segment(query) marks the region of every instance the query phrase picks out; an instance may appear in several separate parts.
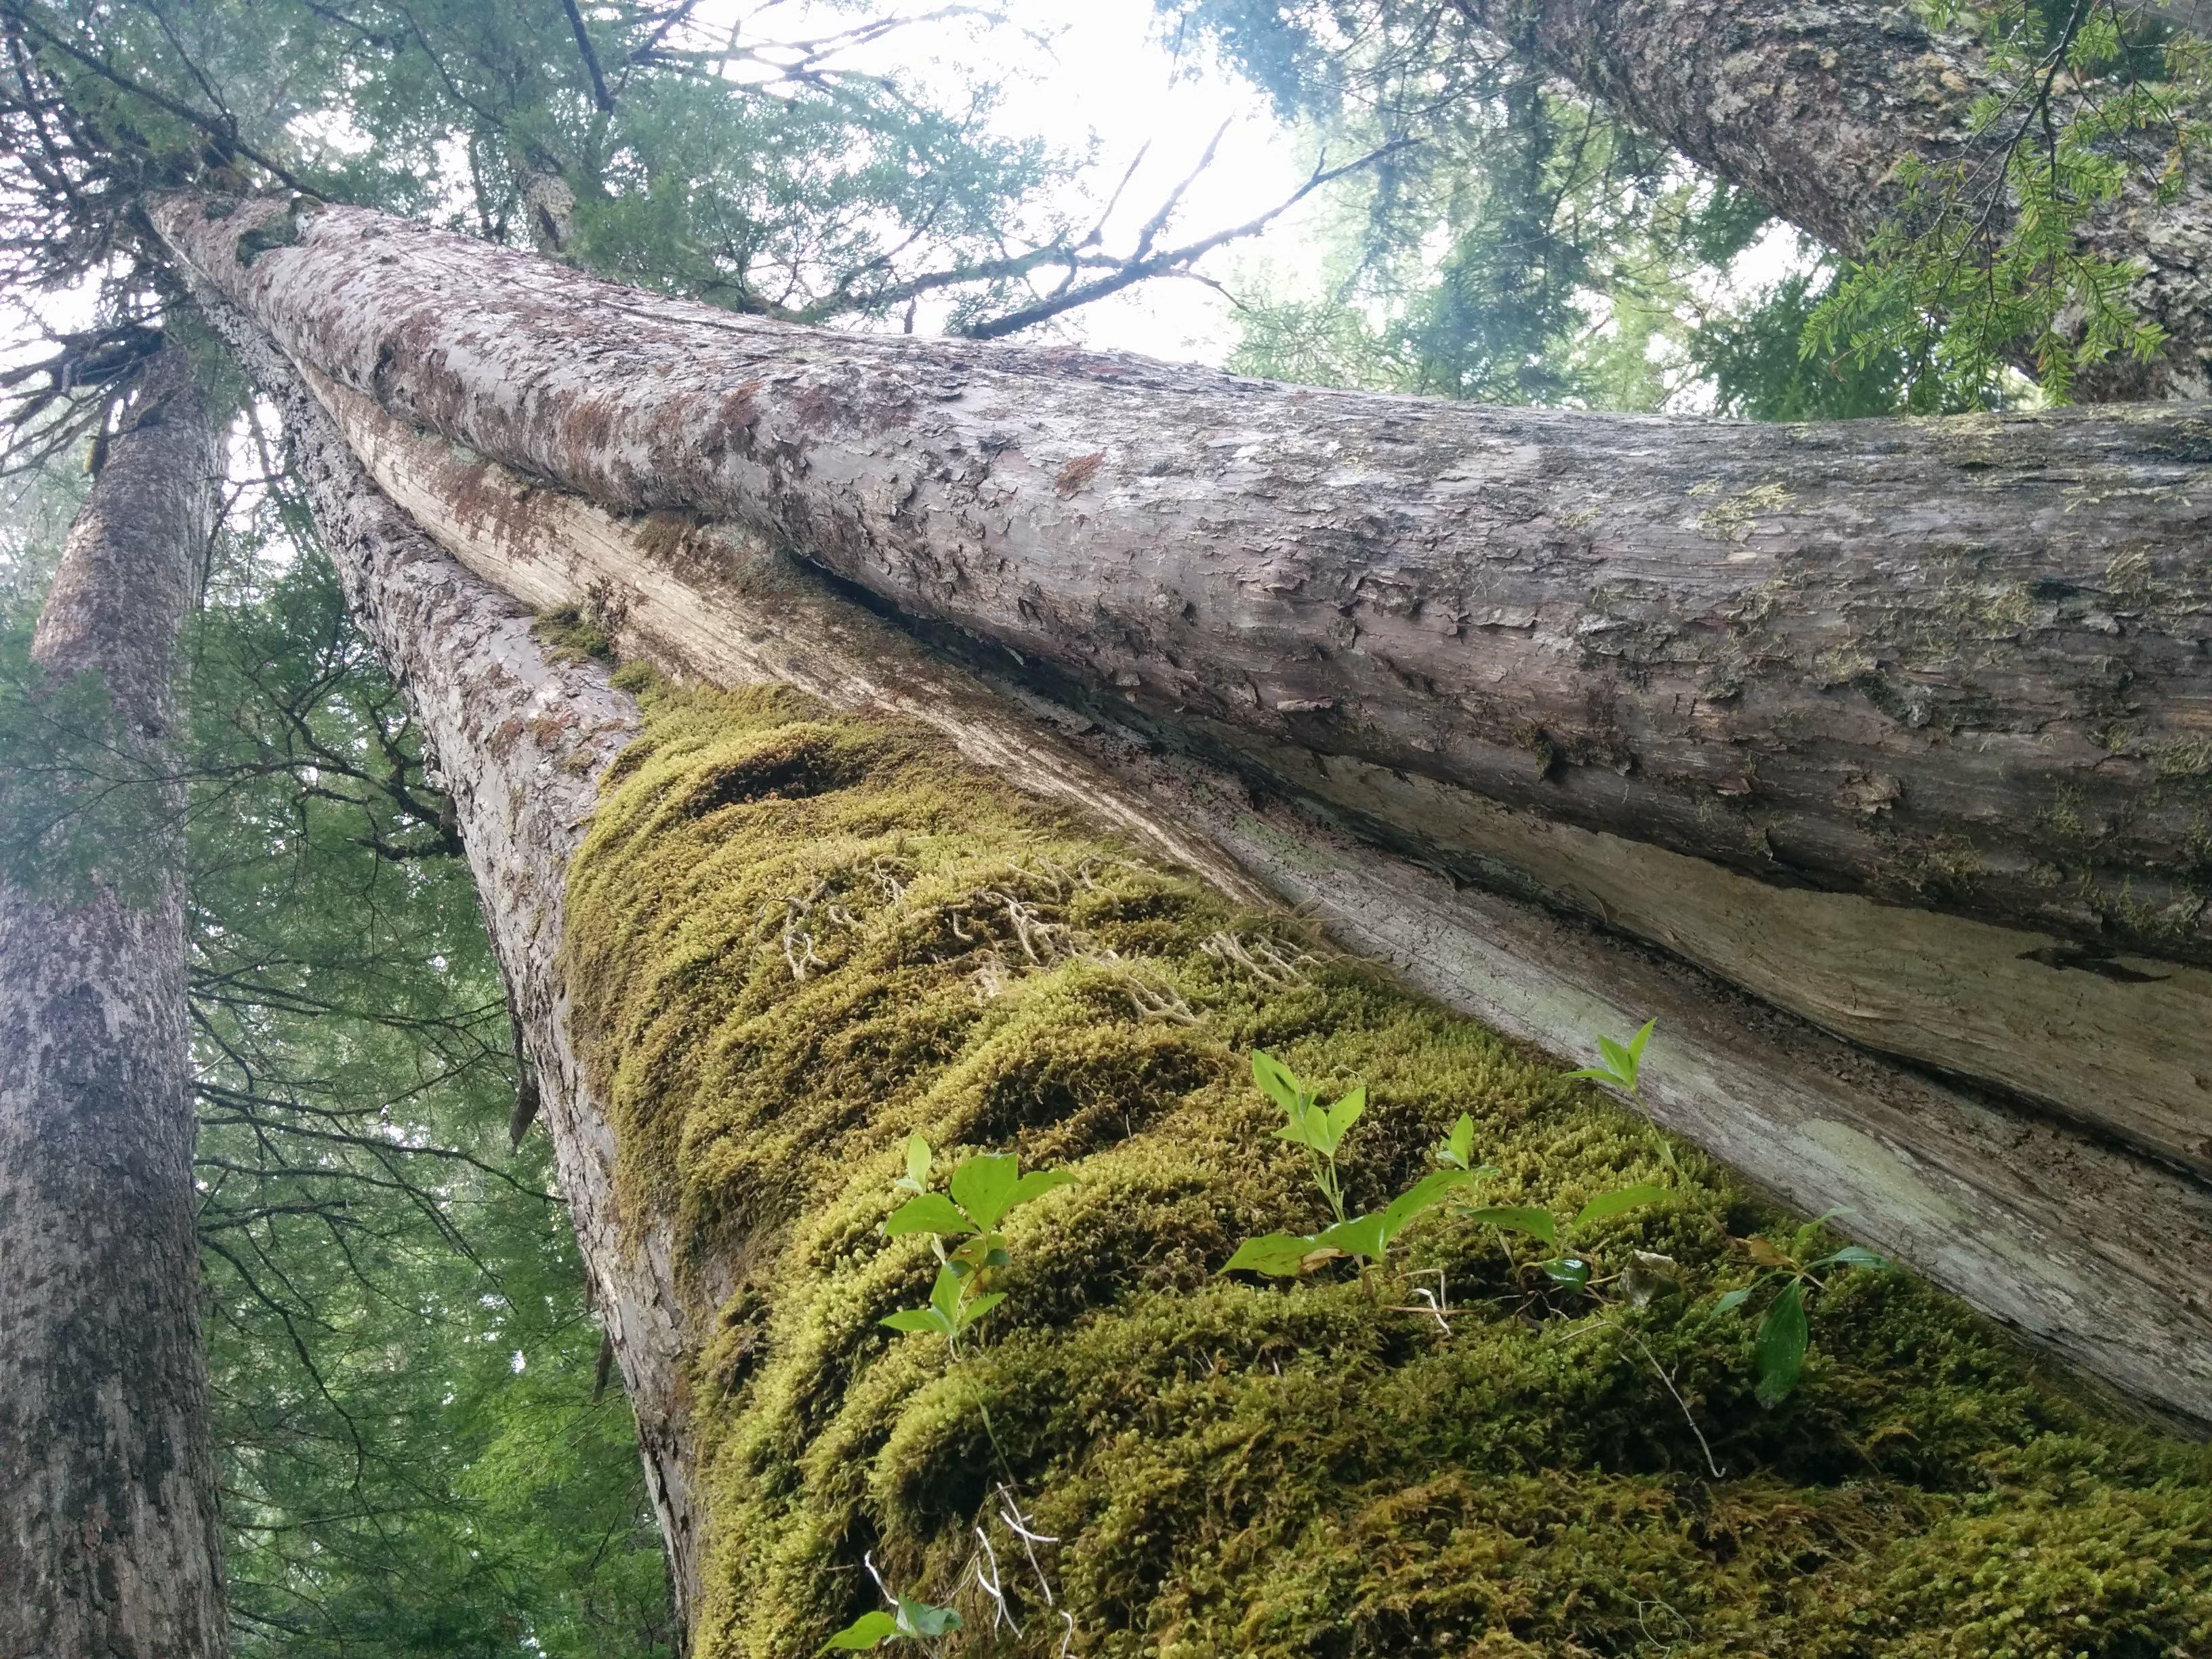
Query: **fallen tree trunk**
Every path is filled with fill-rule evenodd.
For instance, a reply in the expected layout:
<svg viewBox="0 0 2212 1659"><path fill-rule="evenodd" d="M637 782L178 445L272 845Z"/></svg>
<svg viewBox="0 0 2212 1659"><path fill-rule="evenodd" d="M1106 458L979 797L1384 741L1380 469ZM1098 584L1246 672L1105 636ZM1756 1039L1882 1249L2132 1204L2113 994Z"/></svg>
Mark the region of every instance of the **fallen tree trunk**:
<svg viewBox="0 0 2212 1659"><path fill-rule="evenodd" d="M1231 903L1168 865L1174 847L1240 890L1245 857L1315 887L1343 926L1394 929L1409 971L1534 1019L1620 1017L1613 992L1664 1008L1666 1097L1808 1154L1917 1225L1935 1259L2095 1346L2139 1309L2154 1323L2104 1357L2186 1412L2212 1401L2197 1304L2068 1253L2079 1218L2016 1182L2036 1214L1979 1232L1973 1184L2012 1123L1756 1009L1668 963L1240 807L1190 773L1158 795L771 560L757 544L618 519L407 434L415 472L362 447L456 542L612 613L635 597L635 635L748 687L726 695L645 685L643 719L611 687L575 618L535 640L493 590L433 558L274 357L239 334L296 420L334 550L435 733L532 1040L592 1273L635 1285L650 1318L613 1327L642 1421L684 1426L651 1443L694 1644L703 1656L807 1655L887 1586L957 1607L975 1644L1018 1653L1393 1651L1617 1650L1659 1595L1690 1637L1798 1651L1862 1626L1929 1640L1969 1617L2091 1646L2200 1617L2212 1588L2191 1553L2194 1452L2130 1434L2036 1382L1955 1307L1900 1276L1847 1275L1817 1310L1820 1347L1781 1413L1752 1403L1750 1323L1713 1301L1741 1230L1790 1235L1750 1194L1617 1108L1558 1086L1550 1068L1328 953L1298 921ZM1673 1196L1589 1247L1679 1279L1641 1303L1553 1308L1473 1220L1436 1223L1443 1316L1378 1306L1352 1281L1275 1294L1214 1276L1239 1233L1298 1210L1301 1174L1250 1107L1248 1047L1261 1039L1310 1069L1369 1078L1376 1104L1346 1170L1362 1204L1419 1171L1424 1142L1465 1109L1504 1175L1495 1196L1558 1205L1648 1175ZM1010 1299L961 1363L876 1321L923 1294L933 1261L878 1230L908 1130L1074 1167L1077 1185L1009 1223ZM2028 1130L2051 1164L2167 1237L2204 1249L2201 1194L2052 1131ZM2055 1432L2099 1470L2068 1488L2095 1505L2093 1540L2057 1526L1990 1536L1961 1462L2039 1516L2056 1501L2037 1446ZM2027 1592L2116 1548L2143 1567L2080 1625ZM657 544L655 583L614 592L590 562L592 539ZM2002 1550L2012 1571L1972 1606L1935 1590L1962 1550ZM1955 1164L1850 1123L1942 1121L1959 1106ZM666 572L710 557L739 580L686 588ZM1816 1513L1857 1544L1831 1551L1804 1528ZM753 683L763 674L819 687L828 703ZM1726 1513L1729 1535L1707 1550L1698 1516ZM1000 771L1085 813L1008 789Z"/></svg>
<svg viewBox="0 0 2212 1659"><path fill-rule="evenodd" d="M1911 8L1860 0L1455 0L1466 15L1536 62L1841 252L1857 257L1909 207L1899 167L1909 160L1969 170L1974 216L2001 234L2011 219L2003 180L2007 149L2041 130L2030 97L1978 137L1969 118L1978 99L2005 95L1975 44L1932 29ZM2087 402L2204 397L2212 390L2212 191L2200 168L2185 177L2174 200L2158 199L2165 137L2147 137L2142 165L2120 198L2087 210L2075 240L2082 258L2140 262L2142 270L2128 298L2169 337L2153 362L2108 361L2086 369L2074 393ZM2197 27L2199 8L2174 18Z"/></svg>
<svg viewBox="0 0 2212 1659"><path fill-rule="evenodd" d="M1254 802L1233 776L1158 752L1014 686L949 665L743 532L611 514L402 425L364 397L312 378L347 444L386 494L469 569L545 612L572 612L673 675L719 686L788 684L843 710L929 726L971 761L1040 796L1068 803L1247 902L1297 906L1346 949L1388 964L1407 984L1488 1026L1585 1065L1600 1060L1591 1036L1659 1019L1644 1103L1655 1116L1808 1212L1847 1206L1852 1234L1897 1254L2050 1352L2166 1409L2212 1421L2212 1302L2189 1287L2189 1263L2212 1244L2212 1196L2200 1186L2063 1127L2032 1121L1863 1055L1674 964L1501 894L1470 889L1333 833L1287 806ZM2069 1020L2080 1040L2068 1068L2078 1085L2101 1068L2109 1093L2157 1085L2107 1027L2133 1032L2127 987L2091 977ZM1992 992L1986 975L1972 975L1937 1012L1972 1030ZM2187 1047L2212 1005L2166 1003ZM2069 1024L2053 1001L2043 1055ZM1910 941L1885 965L1911 973Z"/></svg>
<svg viewBox="0 0 2212 1659"><path fill-rule="evenodd" d="M176 776L178 638L213 533L219 471L217 437L181 350L169 346L146 368L71 531L41 612L30 656L44 679L30 697L56 711L58 759L75 749L100 780L84 791L109 839L87 848L87 866L0 881L0 1654L205 1659L226 1651L215 1468L199 1310L183 914L183 789ZM82 675L104 688L104 708L61 716L56 701Z"/></svg>
<svg viewBox="0 0 2212 1659"><path fill-rule="evenodd" d="M2205 555L2212 426L2190 408L1791 427L1483 409L1274 386L1127 358L811 332L606 285L538 260L361 210L174 199L161 213L175 246L304 362L428 428L618 508L683 508L754 529L916 617L950 623L1231 747L1283 747L1467 788L1515 810L1700 858L1750 875L2049 933L2094 960L2117 952L2212 963L2212 574Z"/></svg>

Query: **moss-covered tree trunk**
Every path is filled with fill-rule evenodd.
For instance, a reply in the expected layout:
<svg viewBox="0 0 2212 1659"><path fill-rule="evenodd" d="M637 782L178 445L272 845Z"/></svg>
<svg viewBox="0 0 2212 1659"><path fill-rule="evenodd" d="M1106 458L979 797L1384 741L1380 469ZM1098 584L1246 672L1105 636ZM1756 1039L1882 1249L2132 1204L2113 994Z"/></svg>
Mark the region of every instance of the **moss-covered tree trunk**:
<svg viewBox="0 0 2212 1659"><path fill-rule="evenodd" d="M1968 168L1978 216L2001 234L2010 214L2002 185L2007 149L2034 113L2032 96L2012 96L2008 115L1977 136L1970 117L1978 99L2007 95L1972 42L1931 28L1912 6L1862 0L1455 0L1462 12L1540 66L1616 109L1627 121L1750 192L1769 209L1846 255L1861 255L1908 204L1903 163ZM2175 198L2160 201L2157 188L2165 158L2150 146L2138 176L2119 198L2088 212L2075 234L2075 251L2087 259L2138 261L2143 270L2129 295L2142 314L2166 330L2166 344L2149 364L2111 360L2089 368L2074 390L2083 400L2122 401L2154 397L2203 398L2212 388L2212 192L2199 167L2185 176ZM2201 27L2202 8L2182 7L2174 21Z"/></svg>
<svg viewBox="0 0 2212 1659"><path fill-rule="evenodd" d="M33 636L32 708L45 702L58 725L57 755L76 754L106 780L79 801L95 805L106 837L78 865L0 881L0 1654L107 1659L209 1659L225 1651L216 1480L200 1322L185 1012L181 784L176 781L178 638L212 537L219 471L216 435L180 349L170 346L145 368L70 535ZM86 676L100 689L90 702L68 696Z"/></svg>
<svg viewBox="0 0 2212 1659"><path fill-rule="evenodd" d="M798 1659L890 1592L959 1613L947 1651L1047 1656L1626 1652L1656 1640L1686 1653L1844 1656L2180 1645L2212 1621L2211 1463L2050 1390L1962 1306L1906 1275L1837 1265L1813 1298L1814 1357L1786 1400L1759 1404L1753 1318L1721 1299L1799 1235L1734 1177L1540 1058L1389 982L1285 915L1224 895L1188 827L1002 714L970 717L950 682L903 682L901 648L848 657L835 705L757 678L805 678L829 658L760 631L720 647L728 690L604 672L606 635L574 615L530 634L511 605L440 556L368 480L280 356L238 326L250 362L283 393L333 553L438 747L545 1082L562 1172L646 1431L696 1650ZM1663 1192L1574 1237L1591 1286L1464 1204L1430 1216L1382 1270L1268 1287L1218 1271L1243 1237L1317 1227L1328 1212L1249 1076L1256 1046L1335 1091L1364 1079L1371 1103L1340 1160L1352 1209L1375 1207L1432 1166L1429 1147L1467 1113L1488 1203L1570 1215L1596 1194L1640 1183ZM927 1295L936 1265L924 1239L884 1236L916 1130L940 1149L921 1176L936 1191L964 1155L1005 1151L1076 1179L1010 1219L996 1305L959 1348L879 1322ZM434 515L566 564L583 554L539 540L562 513L551 491L463 457ZM667 520L625 526L681 562L719 544ZM611 622L625 594L571 569ZM1833 1138L1838 1164L1878 1156L1874 1141ZM892 717L902 696L935 702L927 723Z"/></svg>

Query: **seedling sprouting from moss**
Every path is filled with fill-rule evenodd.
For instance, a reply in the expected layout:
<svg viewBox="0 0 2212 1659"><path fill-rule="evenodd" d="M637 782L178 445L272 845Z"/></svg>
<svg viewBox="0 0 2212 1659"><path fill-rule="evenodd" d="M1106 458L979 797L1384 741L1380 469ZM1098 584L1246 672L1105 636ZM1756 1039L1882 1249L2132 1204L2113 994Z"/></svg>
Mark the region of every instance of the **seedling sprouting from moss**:
<svg viewBox="0 0 2212 1659"><path fill-rule="evenodd" d="M1883 1268L1889 1265L1886 1258L1861 1246L1850 1245L1812 1259L1824 1223L1842 1211L1832 1210L1798 1228L1789 1250L1781 1249L1762 1237L1741 1241L1762 1271L1751 1285L1726 1293L1717 1304L1723 1312L1743 1307L1763 1288L1778 1284L1760 1321L1755 1344L1758 1379L1755 1392L1759 1403L1771 1410L1795 1390L1809 1345L1808 1302L1837 1272L1852 1267Z"/></svg>
<svg viewBox="0 0 2212 1659"><path fill-rule="evenodd" d="M1391 1242L1423 1213L1440 1204L1451 1191L1498 1171L1489 1166L1470 1169L1474 1128L1471 1117L1463 1114L1437 1153L1442 1165L1379 1212L1347 1217L1335 1160L1344 1136L1366 1109L1365 1086L1357 1085L1333 1104L1324 1107L1289 1068L1261 1051L1254 1051L1254 1079L1263 1093L1284 1110L1287 1121L1276 1137L1307 1149L1316 1183L1335 1220L1318 1235L1267 1234L1243 1243L1221 1271L1245 1269L1275 1277L1295 1277L1345 1255L1358 1259L1363 1271L1385 1262Z"/></svg>
<svg viewBox="0 0 2212 1659"><path fill-rule="evenodd" d="M1651 1184L1636 1184L1601 1193L1584 1204L1572 1217L1563 1219L1541 1208L1522 1206L1485 1206L1468 1212L1471 1219L1534 1237L1555 1254L1540 1266L1547 1277L1564 1288L1580 1291L1590 1286L1593 1268L1589 1258L1573 1249L1575 1237L1588 1226L1640 1206L1665 1201L1674 1195L1671 1188Z"/></svg>
<svg viewBox="0 0 2212 1659"><path fill-rule="evenodd" d="M894 1185L914 1194L884 1222L884 1232L893 1237L928 1234L941 1264L927 1307L893 1313L880 1322L901 1332L941 1334L957 1354L958 1336L1003 1300L1005 1292L988 1288L994 1273L1012 1261L999 1224L1012 1209L1074 1181L1066 1170L1038 1170L1022 1176L1012 1154L981 1154L965 1159L954 1169L948 1182L949 1194L928 1189L933 1152L927 1139L918 1133L910 1135L906 1146L906 1171Z"/></svg>
<svg viewBox="0 0 2212 1659"><path fill-rule="evenodd" d="M1625 1045L1601 1034L1596 1039L1605 1063L1601 1066L1579 1069L1565 1074L1569 1079L1589 1079L1610 1084L1634 1095L1638 1090L1641 1058L1656 1025L1656 1018L1647 1021Z"/></svg>
<svg viewBox="0 0 2212 1659"><path fill-rule="evenodd" d="M823 1652L869 1650L895 1639L933 1642L961 1627L962 1620L957 1611L923 1601L896 1597L890 1592L877 1572L871 1555L863 1559L883 1595L894 1604L892 1611L870 1610L825 1642Z"/></svg>

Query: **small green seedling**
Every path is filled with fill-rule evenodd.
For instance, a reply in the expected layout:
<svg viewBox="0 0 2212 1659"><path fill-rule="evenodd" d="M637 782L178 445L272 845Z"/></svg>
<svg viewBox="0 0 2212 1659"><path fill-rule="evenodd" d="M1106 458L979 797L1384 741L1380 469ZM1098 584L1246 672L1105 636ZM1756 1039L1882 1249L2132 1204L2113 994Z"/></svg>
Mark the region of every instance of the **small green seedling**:
<svg viewBox="0 0 2212 1659"><path fill-rule="evenodd" d="M1004 1298L1004 1293L988 1288L992 1276L1012 1261L999 1224L1012 1209L1074 1181L1068 1170L1037 1170L1021 1176L1012 1154L981 1154L964 1159L951 1171L946 1194L928 1189L933 1152L927 1140L918 1133L908 1137L905 1170L894 1187L914 1194L884 1223L888 1237L929 1234L941 1265L927 1307L893 1313L880 1322L901 1332L939 1334L957 1348L957 1338Z"/></svg>
<svg viewBox="0 0 2212 1659"><path fill-rule="evenodd" d="M1350 1218L1346 1213L1334 1160L1345 1133L1365 1109L1364 1085L1356 1087L1332 1106L1323 1108L1288 1069L1263 1053L1255 1051L1255 1080L1285 1112L1288 1121L1278 1137L1307 1147L1314 1163L1316 1183L1337 1219L1317 1235L1268 1234L1244 1242L1221 1271L1248 1270L1274 1277L1296 1277L1341 1257L1353 1257L1364 1270L1385 1262L1391 1243L1421 1215L1440 1204L1451 1192L1498 1171L1491 1166L1470 1167L1474 1126L1470 1115L1462 1114L1448 1138L1434 1149L1441 1166L1378 1212Z"/></svg>
<svg viewBox="0 0 2212 1659"><path fill-rule="evenodd" d="M1545 1209L1522 1206L1485 1206L1468 1212L1473 1220L1531 1236L1555 1253L1541 1265L1543 1272L1556 1284L1573 1291L1588 1289L1593 1274L1591 1262L1571 1248L1575 1237L1588 1226L1638 1207L1667 1200L1674 1196L1673 1188L1650 1184L1638 1184L1597 1194L1571 1218L1563 1220Z"/></svg>
<svg viewBox="0 0 2212 1659"><path fill-rule="evenodd" d="M868 1650L892 1640L932 1641L961 1628L963 1622L957 1610L892 1596L893 1611L871 1610L828 1639L822 1652Z"/></svg>
<svg viewBox="0 0 2212 1659"><path fill-rule="evenodd" d="M1602 1066L1579 1069L1565 1074L1570 1079L1589 1079L1610 1084L1632 1094L1638 1090L1641 1058L1656 1025L1656 1019L1648 1020L1625 1045L1609 1037L1599 1036L1596 1040L1604 1060Z"/></svg>
<svg viewBox="0 0 2212 1659"><path fill-rule="evenodd" d="M1854 1267L1884 1268L1890 1265L1886 1258L1861 1246L1849 1245L1816 1258L1810 1257L1826 1222L1844 1211L1832 1210L1799 1228L1789 1249L1783 1250L1761 1237L1741 1241L1761 1272L1751 1285L1726 1293L1716 1305L1723 1313L1745 1306L1762 1288L1778 1283L1760 1321L1754 1343L1758 1379L1754 1394L1761 1405L1772 1410L1795 1390L1809 1345L1808 1301L1837 1272Z"/></svg>

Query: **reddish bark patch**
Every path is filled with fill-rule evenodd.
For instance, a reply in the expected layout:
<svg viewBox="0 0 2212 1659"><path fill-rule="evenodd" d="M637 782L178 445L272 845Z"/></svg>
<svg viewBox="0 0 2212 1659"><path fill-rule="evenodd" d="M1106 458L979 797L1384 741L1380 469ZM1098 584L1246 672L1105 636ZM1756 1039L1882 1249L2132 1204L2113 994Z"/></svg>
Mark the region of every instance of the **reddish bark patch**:
<svg viewBox="0 0 2212 1659"><path fill-rule="evenodd" d="M1073 497L1099 471L1106 459L1104 452L1097 452L1077 459L1068 463L1057 475L1054 481L1055 489L1063 499Z"/></svg>

